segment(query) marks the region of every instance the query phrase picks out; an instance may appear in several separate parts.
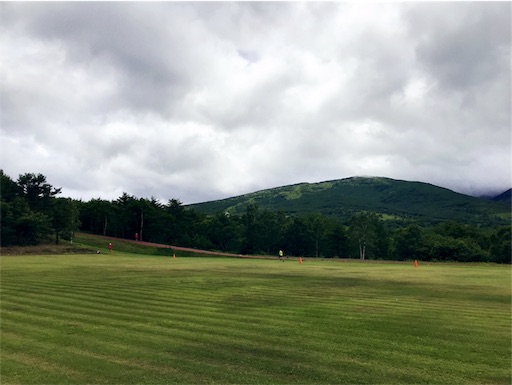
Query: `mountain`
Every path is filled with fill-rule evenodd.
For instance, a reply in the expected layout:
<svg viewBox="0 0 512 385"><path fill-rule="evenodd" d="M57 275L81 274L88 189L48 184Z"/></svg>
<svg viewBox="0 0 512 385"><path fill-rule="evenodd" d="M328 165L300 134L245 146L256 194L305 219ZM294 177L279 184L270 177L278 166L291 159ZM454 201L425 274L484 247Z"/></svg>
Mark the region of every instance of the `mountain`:
<svg viewBox="0 0 512 385"><path fill-rule="evenodd" d="M500 202L509 203L509 205L512 201L512 189L510 189L497 196L492 198L493 201Z"/></svg>
<svg viewBox="0 0 512 385"><path fill-rule="evenodd" d="M239 215L244 214L248 203L255 203L260 209L281 210L290 215L298 215L315 212L345 220L358 211L371 211L380 214L383 219L402 223L410 220L428 224L451 220L460 222L486 226L510 223L510 204L506 202L487 200L469 196L426 183L398 180L380 177L352 177L350 178L314 183L303 183L269 189L225 199L189 205L186 206L207 214L214 214L222 212Z"/></svg>

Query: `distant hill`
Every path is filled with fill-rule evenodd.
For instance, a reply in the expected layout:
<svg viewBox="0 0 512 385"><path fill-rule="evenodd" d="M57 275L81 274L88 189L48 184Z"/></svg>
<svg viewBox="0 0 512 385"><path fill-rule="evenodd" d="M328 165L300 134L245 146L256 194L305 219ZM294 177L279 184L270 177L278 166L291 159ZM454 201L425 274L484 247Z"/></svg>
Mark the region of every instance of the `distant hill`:
<svg viewBox="0 0 512 385"><path fill-rule="evenodd" d="M195 204L187 206L204 213L213 214L224 212L241 215L245 212L248 203L256 203L260 209L281 210L290 215L298 215L315 212L345 220L358 211L371 211L380 214L383 219L396 222L413 221L429 224L450 220L486 226L511 223L510 203L499 201L492 201L460 194L444 188L425 183L390 179L381 177L352 177L350 178L314 183L305 183L273 188L225 199Z"/></svg>
<svg viewBox="0 0 512 385"><path fill-rule="evenodd" d="M512 201L512 189L510 189L497 196L492 198L493 201L500 202L509 203L509 205Z"/></svg>

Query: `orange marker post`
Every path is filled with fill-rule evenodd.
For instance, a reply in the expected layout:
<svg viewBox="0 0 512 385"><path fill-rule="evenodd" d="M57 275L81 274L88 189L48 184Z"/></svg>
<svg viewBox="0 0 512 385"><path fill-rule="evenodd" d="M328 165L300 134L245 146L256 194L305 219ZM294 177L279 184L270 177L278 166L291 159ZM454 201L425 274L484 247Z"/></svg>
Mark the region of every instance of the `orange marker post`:
<svg viewBox="0 0 512 385"><path fill-rule="evenodd" d="M414 267L417 268L418 268L418 262L416 259L414 262Z"/></svg>
<svg viewBox="0 0 512 385"><path fill-rule="evenodd" d="M300 257L299 263L302 264L302 258Z"/></svg>

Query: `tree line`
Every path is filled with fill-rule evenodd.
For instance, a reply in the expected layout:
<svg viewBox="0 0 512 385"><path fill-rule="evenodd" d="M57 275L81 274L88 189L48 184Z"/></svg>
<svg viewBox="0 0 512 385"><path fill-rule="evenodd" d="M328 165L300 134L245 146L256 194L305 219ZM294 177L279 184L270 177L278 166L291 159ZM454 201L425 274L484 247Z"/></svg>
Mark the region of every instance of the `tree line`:
<svg viewBox="0 0 512 385"><path fill-rule="evenodd" d="M151 242L244 254L263 254L276 255L281 248L288 256L395 260L410 260L511 263L511 226L491 228L482 228L455 222L444 222L427 228L410 221L399 227L391 227L376 213L361 211L343 220L316 213L292 216L280 211L261 209L256 204L248 204L243 215L232 215L224 212L208 215L186 207L177 199L171 199L165 204L154 198L140 198L124 193L116 200L91 199L87 202L57 197L61 190L50 185L42 174L21 174L16 182L1 171L1 245L32 245L51 240L59 243L60 239L71 240L74 232L81 231L102 235L131 239Z"/></svg>
<svg viewBox="0 0 512 385"><path fill-rule="evenodd" d="M61 188L55 188L46 181L46 176L39 174L28 173L19 176L18 180L14 181L0 169L1 184L0 188L1 198L1 246L18 245L35 245L47 241L52 237L58 244L61 237L70 240L72 233L78 229L80 224L79 219L80 215L77 202L69 198L58 198L57 195L61 193Z"/></svg>

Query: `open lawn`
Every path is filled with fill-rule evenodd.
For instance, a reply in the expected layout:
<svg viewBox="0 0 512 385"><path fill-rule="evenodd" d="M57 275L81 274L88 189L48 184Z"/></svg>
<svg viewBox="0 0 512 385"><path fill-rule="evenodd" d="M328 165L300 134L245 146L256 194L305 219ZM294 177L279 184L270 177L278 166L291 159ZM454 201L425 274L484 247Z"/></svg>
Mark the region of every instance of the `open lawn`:
<svg viewBox="0 0 512 385"><path fill-rule="evenodd" d="M227 258L177 258L117 253L112 256L103 254L52 256L3 256L1 260L1 384L171 384L254 383L346 384L421 383L456 384L511 383L511 266L424 264L415 269L412 264L395 264L328 261L287 261Z"/></svg>

